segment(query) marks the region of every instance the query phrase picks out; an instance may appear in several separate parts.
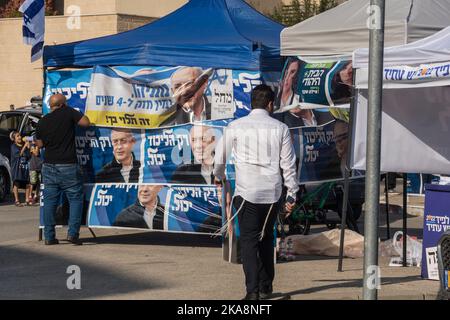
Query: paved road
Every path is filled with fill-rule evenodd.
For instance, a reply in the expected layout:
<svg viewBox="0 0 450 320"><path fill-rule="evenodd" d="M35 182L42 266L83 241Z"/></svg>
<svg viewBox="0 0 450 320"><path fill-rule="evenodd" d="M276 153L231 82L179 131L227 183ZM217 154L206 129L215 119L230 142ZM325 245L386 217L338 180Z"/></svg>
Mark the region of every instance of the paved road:
<svg viewBox="0 0 450 320"><path fill-rule="evenodd" d="M77 247L67 244L48 247L37 241L38 207L17 208L11 204L2 204L0 210L0 299L209 299L240 299L243 295L243 273L240 265L234 265L223 261L220 240L205 236L134 232L100 229L96 230L98 238L93 238L87 229L83 229L82 236L86 242L83 246ZM293 299L361 299L362 259L344 259L344 273L336 272L337 258L300 256L297 261L276 265L275 291L292 294ZM379 296L385 299L434 299L438 289L438 283L434 281L420 280L420 268L397 268L387 267L387 259L381 259L382 271L382 287ZM78 265L81 269L81 290L68 290L66 285L67 277L66 270L69 265ZM421 217L410 217L409 224L413 233L420 235L422 222ZM401 227L401 214L393 212L391 216L394 229ZM60 239L64 238L66 229L59 229L57 234ZM315 226L311 232L324 230L319 226Z"/></svg>

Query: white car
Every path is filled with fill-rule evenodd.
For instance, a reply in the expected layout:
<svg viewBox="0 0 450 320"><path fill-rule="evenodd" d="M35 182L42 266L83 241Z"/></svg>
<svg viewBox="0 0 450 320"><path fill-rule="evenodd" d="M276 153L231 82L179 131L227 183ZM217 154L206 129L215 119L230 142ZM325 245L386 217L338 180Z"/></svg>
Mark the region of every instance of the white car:
<svg viewBox="0 0 450 320"><path fill-rule="evenodd" d="M0 155L0 202L4 201L7 195L11 193L12 183L11 170L8 158L7 158L1 154Z"/></svg>

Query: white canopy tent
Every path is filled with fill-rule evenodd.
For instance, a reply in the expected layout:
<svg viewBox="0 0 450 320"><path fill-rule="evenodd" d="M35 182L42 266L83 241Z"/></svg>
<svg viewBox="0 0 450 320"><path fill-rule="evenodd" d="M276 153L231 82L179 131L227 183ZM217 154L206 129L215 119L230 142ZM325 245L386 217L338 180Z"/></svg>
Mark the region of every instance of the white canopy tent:
<svg viewBox="0 0 450 320"><path fill-rule="evenodd" d="M450 26L440 32L417 42L401 46L386 48L384 55L384 81L381 146L381 171L450 174L450 145L449 141L450 127ZM366 161L367 89L368 50L360 49L354 52L353 61L356 72L356 89L355 120L353 125L352 168L364 170ZM403 61L410 63L398 65Z"/></svg>
<svg viewBox="0 0 450 320"><path fill-rule="evenodd" d="M334 8L288 28L283 29L281 33L281 56L300 56L305 60L330 60L349 59L355 49L368 47L369 31L367 24L369 17L367 10L371 0L349 0ZM450 0L386 0L385 47L401 45L413 42L428 36L448 26L450 18Z"/></svg>

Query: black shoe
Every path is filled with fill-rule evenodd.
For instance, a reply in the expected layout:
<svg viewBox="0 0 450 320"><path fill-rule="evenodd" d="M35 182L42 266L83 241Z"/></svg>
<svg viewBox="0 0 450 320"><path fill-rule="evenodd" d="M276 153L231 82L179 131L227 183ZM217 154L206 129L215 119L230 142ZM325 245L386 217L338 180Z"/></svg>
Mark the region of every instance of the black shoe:
<svg viewBox="0 0 450 320"><path fill-rule="evenodd" d="M45 240L45 245L55 245L59 244L59 243L58 239L52 239L50 240Z"/></svg>
<svg viewBox="0 0 450 320"><path fill-rule="evenodd" d="M260 300L266 300L271 298L272 296L272 291L266 291L268 292L262 291L261 292L260 290L259 295Z"/></svg>
<svg viewBox="0 0 450 320"><path fill-rule="evenodd" d="M272 296L273 290L272 285L268 286L264 286L260 287L259 294L260 299L263 300L270 299Z"/></svg>
<svg viewBox="0 0 450 320"><path fill-rule="evenodd" d="M247 293L245 297L241 300L259 300L259 294L257 293Z"/></svg>
<svg viewBox="0 0 450 320"><path fill-rule="evenodd" d="M74 245L78 245L76 246L82 245L82 241L78 238L80 237L71 236L68 236L66 240Z"/></svg>

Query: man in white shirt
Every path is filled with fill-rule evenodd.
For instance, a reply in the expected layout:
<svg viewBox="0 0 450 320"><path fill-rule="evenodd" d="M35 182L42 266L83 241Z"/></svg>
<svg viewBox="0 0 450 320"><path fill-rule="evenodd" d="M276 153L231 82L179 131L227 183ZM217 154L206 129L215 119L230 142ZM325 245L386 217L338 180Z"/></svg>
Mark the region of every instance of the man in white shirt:
<svg viewBox="0 0 450 320"><path fill-rule="evenodd" d="M251 98L252 110L248 116L234 121L225 129L223 137L218 143L216 150L214 171L215 183L220 186L225 179L225 167L226 161L232 152L235 161L236 183L234 198L232 202L238 213L238 217L240 232L241 256L245 275L247 294L244 299L252 300L265 299L272 293L272 284L274 277L274 251L273 247L274 237L274 226L279 207L279 202L282 191L282 185L281 168L290 201L285 204L285 211L290 212L294 205L296 194L299 189L296 170L296 159L289 130L287 126L269 115L273 112L274 94L270 87L262 84L253 89Z"/></svg>

